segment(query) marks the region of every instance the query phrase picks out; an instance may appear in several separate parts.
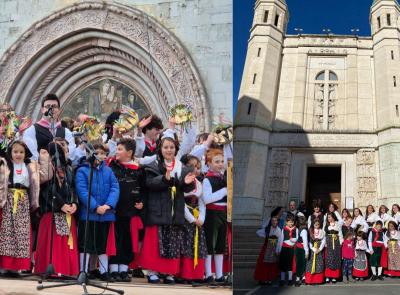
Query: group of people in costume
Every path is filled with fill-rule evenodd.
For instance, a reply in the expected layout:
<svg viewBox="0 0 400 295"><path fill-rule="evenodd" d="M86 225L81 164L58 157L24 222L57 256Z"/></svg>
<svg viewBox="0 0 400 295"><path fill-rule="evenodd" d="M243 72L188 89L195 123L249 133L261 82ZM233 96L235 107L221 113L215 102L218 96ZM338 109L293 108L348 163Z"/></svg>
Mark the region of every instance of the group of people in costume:
<svg viewBox="0 0 400 295"><path fill-rule="evenodd" d="M400 208L399 204L393 204L391 210L382 204L376 211L373 205L368 205L364 215L358 207L351 211L344 208L340 214L336 205L331 203L324 213L320 200L314 200L312 207L313 211L309 216L297 209L295 201L290 202L287 212L281 206L272 211L270 218L257 233L266 238L259 255L254 277L260 284L270 285L279 280L279 286L290 285L299 286L303 284L311 285L337 282L342 281L346 283L367 280L384 280L384 276L395 277L400 277Z"/></svg>
<svg viewBox="0 0 400 295"><path fill-rule="evenodd" d="M17 275L22 271L31 271L36 274L45 273L50 263L54 266L54 276L65 275L74 276L83 271L89 272L89 278L107 281L131 282L131 269L136 276L146 275L149 283L186 281L211 284L224 284L230 268L228 234L231 228L227 221L227 159L232 158L230 140L219 142L215 133L197 134L191 123L183 128L178 127L178 117L170 116L167 129L158 115L148 115L140 120L133 110L111 113L104 126L96 119L83 115L76 120L61 118L60 102L56 94L49 94L43 98L41 107L42 119L33 124L26 123L7 104L0 107L0 132L2 140L0 163L0 268L3 274Z"/></svg>

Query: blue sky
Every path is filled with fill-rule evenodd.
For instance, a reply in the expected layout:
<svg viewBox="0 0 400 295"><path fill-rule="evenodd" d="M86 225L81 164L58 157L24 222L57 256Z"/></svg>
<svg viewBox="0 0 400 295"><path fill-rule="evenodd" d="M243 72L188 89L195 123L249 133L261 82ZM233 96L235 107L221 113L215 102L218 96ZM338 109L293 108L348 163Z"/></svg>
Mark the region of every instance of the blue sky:
<svg viewBox="0 0 400 295"><path fill-rule="evenodd" d="M370 35L369 16L370 7L373 0L286 0L289 10L290 15L287 34L297 34L293 28L302 28L304 34L315 34L322 33L323 28L328 28L335 34L350 34L352 28L359 28L358 35L365 36ZM233 0L233 92L234 112L236 109L236 103L238 96L246 54L247 47L247 43L254 13L254 5L257 0Z"/></svg>

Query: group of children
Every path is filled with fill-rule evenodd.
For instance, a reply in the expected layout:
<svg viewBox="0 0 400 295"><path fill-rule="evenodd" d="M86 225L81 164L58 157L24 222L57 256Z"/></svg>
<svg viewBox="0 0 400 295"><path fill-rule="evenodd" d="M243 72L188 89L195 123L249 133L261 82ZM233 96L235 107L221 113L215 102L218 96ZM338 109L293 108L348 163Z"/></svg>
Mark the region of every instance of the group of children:
<svg viewBox="0 0 400 295"><path fill-rule="evenodd" d="M327 283L364 281L369 278L373 281L378 280L384 280L384 275L392 277L400 277L400 208L398 204L393 204L391 215L387 206L381 205L377 213L372 205L367 206L365 218L359 208L355 208L352 216L349 210L343 209L340 215L335 204L330 204L326 214L322 213L321 200L316 200L313 204L313 213L307 218L303 213L291 210L285 214L280 207L273 211L268 225L265 229L265 241L260 253L253 278L263 284L271 285L278 278L280 287L286 284L298 286L304 283L310 285ZM279 227L279 223L281 217L286 214L284 228Z"/></svg>
<svg viewBox="0 0 400 295"><path fill-rule="evenodd" d="M202 283L225 283L224 271L229 271L227 235L227 197L226 154L223 147L214 144L212 134L199 134L196 143L187 139L189 131L184 132L181 147L177 137L172 119L165 131L162 122L156 115L146 117L139 124L136 133L119 134L112 126L118 118L118 113L112 113L103 141L98 141L92 145L96 156L90 160L88 150L84 143L71 144L69 135L73 132L57 123L54 131L50 129L49 118L43 118L10 143L0 159L0 270L12 272L33 270L36 274L45 273L49 263L54 265L54 275L77 275L81 271L88 271L91 278L98 278L104 281L130 281L129 269L143 269L150 283L159 283L163 277L164 283L175 283L177 279ZM47 95L42 102L42 114L51 109L59 110L60 104L56 95ZM91 189L89 193L89 181L91 177Z"/></svg>

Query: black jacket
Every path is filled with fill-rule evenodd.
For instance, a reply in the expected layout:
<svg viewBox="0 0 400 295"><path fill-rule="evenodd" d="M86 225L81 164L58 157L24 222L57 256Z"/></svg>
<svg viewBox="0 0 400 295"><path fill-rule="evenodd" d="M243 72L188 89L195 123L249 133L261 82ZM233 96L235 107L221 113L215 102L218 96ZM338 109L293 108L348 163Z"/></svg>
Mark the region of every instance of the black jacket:
<svg viewBox="0 0 400 295"><path fill-rule="evenodd" d="M184 214L185 202L183 193L192 191L195 187L193 183L188 185L184 183L184 179L189 171L182 165L182 171L181 176L178 180L177 175L171 177L170 182L165 178L166 168L160 163L155 161L145 167L146 177L146 184L148 196L147 205L147 225L182 225L185 221ZM172 204L171 189L175 184L176 188L176 195L174 200L174 204ZM174 214L172 217L172 206L174 206Z"/></svg>

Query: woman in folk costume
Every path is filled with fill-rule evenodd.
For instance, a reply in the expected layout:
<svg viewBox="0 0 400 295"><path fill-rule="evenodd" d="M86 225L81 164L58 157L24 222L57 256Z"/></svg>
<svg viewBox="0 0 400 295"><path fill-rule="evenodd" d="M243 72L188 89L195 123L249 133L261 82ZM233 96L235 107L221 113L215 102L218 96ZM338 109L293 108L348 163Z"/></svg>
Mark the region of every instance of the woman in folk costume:
<svg viewBox="0 0 400 295"><path fill-rule="evenodd" d="M37 162L29 160L32 155L26 145L21 141L13 141L8 148L6 158L1 158L2 166L1 165L3 180L0 191L1 205L2 209L0 233L0 268L13 271L24 270L30 270L31 266L32 232L31 234L30 212L36 210L39 206L39 170Z"/></svg>
<svg viewBox="0 0 400 295"><path fill-rule="evenodd" d="M352 274L354 278L358 281L359 280L363 280L368 277L369 273L368 265L368 261L367 254L369 251L368 245L366 239L366 235L363 231L359 231L356 238L355 245L355 252L353 268Z"/></svg>
<svg viewBox="0 0 400 295"><path fill-rule="evenodd" d="M400 231L397 230L397 224L393 221L388 221L388 229L384 237L385 239L385 245L387 249L387 269L385 269L384 273L389 276L396 277L400 277Z"/></svg>
<svg viewBox="0 0 400 295"><path fill-rule="evenodd" d="M302 282L305 278L306 263L309 255L308 236L308 232L307 223L306 219L303 213L298 213L297 216L298 216L297 225L299 233L299 237L296 243L295 250L295 268L294 273L296 273L296 279L295 286L298 287L302 284Z"/></svg>
<svg viewBox="0 0 400 295"><path fill-rule="evenodd" d="M145 234L142 248L138 263L145 269L149 270L148 275L148 279L149 283L160 283L159 273L167 274L163 283L175 283L174 276L179 273L180 261L180 249L182 234L181 227L185 221L185 211L184 192L189 192L194 190L194 184L196 176L183 167L182 163L175 157L178 151L178 145L174 139L169 137L162 137L158 151L157 160L150 164L145 166L146 178L147 196L148 196Z"/></svg>
<svg viewBox="0 0 400 295"><path fill-rule="evenodd" d="M286 218L286 226L282 230L282 234L278 242L277 253L279 253L279 267L281 272L280 285L282 287L285 283L285 278L286 272L288 275L288 284L289 286L293 285L293 262L295 251L294 253L295 246L299 236L299 232L295 225L295 218L292 214L288 214Z"/></svg>
<svg viewBox="0 0 400 295"><path fill-rule="evenodd" d="M398 225L400 225L400 206L397 204L393 204L392 207L392 216L394 220L395 220Z"/></svg>
<svg viewBox="0 0 400 295"><path fill-rule="evenodd" d="M326 241L326 249L325 272L326 282L329 283L329 282L336 283L338 278L340 277L341 265L341 246L343 242L343 238L340 224L337 220L335 214L331 212L327 214L327 218L325 227Z"/></svg>
<svg viewBox="0 0 400 295"><path fill-rule="evenodd" d="M388 222L390 221L395 219L389 214L388 213L389 209L385 205L381 205L379 208L379 212L378 214L380 219L383 223L383 229L386 233Z"/></svg>
<svg viewBox="0 0 400 295"><path fill-rule="evenodd" d="M144 195L145 191L145 178L144 171L135 157L136 144L135 140L128 138L123 138L117 144L116 157L108 159L108 165L113 171L119 183L120 190L118 202L115 209L116 213L115 229L116 251L115 255L111 256L109 261L111 277L114 281L129 282L132 281L128 275L128 269L129 265L139 254L139 234L143 227L142 217L144 219L143 210L143 205L145 201Z"/></svg>
<svg viewBox="0 0 400 295"><path fill-rule="evenodd" d="M205 269L205 259L207 255L206 237L203 226L206 214L206 207L203 198L203 193L202 184L198 179L201 174L201 160L193 156L188 156L186 159L185 164L196 176L195 185L195 189L188 193L184 193L185 201L185 222L182 229L182 253L179 277L189 281L195 280L198 281L203 280Z"/></svg>
<svg viewBox="0 0 400 295"><path fill-rule="evenodd" d="M368 239L368 243L369 251L371 255L369 261L371 266L372 274L371 280L374 281L377 279L383 280L382 272L383 266L382 268L383 261L382 257L384 253L385 248L384 239L383 225L382 221L378 220L375 223L372 229L369 234Z"/></svg>
<svg viewBox="0 0 400 295"><path fill-rule="evenodd" d="M325 239L325 232L321 227L322 223L317 219L315 219L309 231L310 237L309 245L310 251L310 256L307 262L306 271L305 284L322 284L324 281L324 257L323 250L325 247L326 240Z"/></svg>
<svg viewBox="0 0 400 295"><path fill-rule="evenodd" d="M366 209L366 213L365 218L368 225L369 231L372 229L374 223L378 220L380 220L379 216L375 211L374 207L372 205L368 205Z"/></svg>
<svg viewBox="0 0 400 295"><path fill-rule="evenodd" d="M39 226L37 244L35 255L35 273L45 273L48 265L52 263L54 267L55 273L66 275L77 275L79 272L79 260L77 234L75 219L74 215L77 209L77 200L74 195L73 190L74 185L72 168L68 162L68 151L63 149L61 145L57 143L50 143L49 146L50 155L53 160L47 167L49 176L53 176L48 187L49 191L47 191L48 198L54 196L52 209L51 202L47 202L42 198L46 195L41 193L40 206L40 210L42 215ZM39 159L49 155L47 151L41 149ZM66 142L64 147L68 148Z"/></svg>
<svg viewBox="0 0 400 295"><path fill-rule="evenodd" d="M342 216L343 224L341 225L341 229L343 237L345 237L346 236L349 231L350 233L350 231L354 233L353 228L352 230L351 226L353 219L351 215L351 214L348 209L343 209L342 212Z"/></svg>
<svg viewBox="0 0 400 295"><path fill-rule="evenodd" d="M351 226L355 232L358 232L360 230L366 233L368 232L368 225L362 214L361 210L358 208L354 208L353 211L353 221Z"/></svg>
<svg viewBox="0 0 400 295"><path fill-rule="evenodd" d="M279 216L282 210L282 207L278 207L272 211L270 220L265 228L263 228L263 236L265 239L263 246L259 254L254 274L254 279L261 284L271 285L273 281L277 279L279 274L278 260L278 256L276 252L278 241L282 233L282 230L279 226Z"/></svg>
<svg viewBox="0 0 400 295"><path fill-rule="evenodd" d="M332 203L330 203L328 207L328 211L324 216L324 229L327 223L327 217L329 213L333 213L335 215L336 219L340 225L343 224L344 221L343 221L342 217L338 211L338 208L336 204Z"/></svg>
<svg viewBox="0 0 400 295"><path fill-rule="evenodd" d="M311 228L312 225L314 220L317 219L320 221L321 228L324 223L324 217L321 211L321 202L319 199L315 199L317 200L314 200L312 205L313 211L313 213L309 216L308 221L308 228Z"/></svg>

